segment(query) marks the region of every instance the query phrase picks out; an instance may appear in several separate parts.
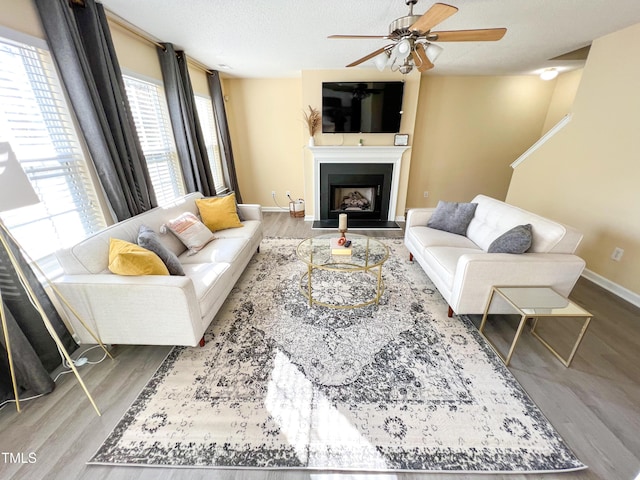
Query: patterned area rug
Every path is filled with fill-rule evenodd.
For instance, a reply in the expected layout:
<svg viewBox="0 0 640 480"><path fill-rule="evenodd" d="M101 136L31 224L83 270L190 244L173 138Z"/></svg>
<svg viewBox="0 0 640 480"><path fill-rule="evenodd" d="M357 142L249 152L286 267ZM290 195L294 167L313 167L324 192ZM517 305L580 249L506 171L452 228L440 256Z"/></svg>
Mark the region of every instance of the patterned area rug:
<svg viewBox="0 0 640 480"><path fill-rule="evenodd" d="M385 289L379 306L342 310L320 307L309 308L299 289L300 276L307 268L294 257L298 240L265 239L206 335L205 348L175 347L89 463L163 466L281 468L377 471L540 472L585 469L467 318L447 318L447 306L419 265L407 263L408 254L400 239L384 239L392 252L383 269ZM314 275L314 293L325 300L344 301L359 295L372 284L366 274L340 275L332 271Z"/></svg>

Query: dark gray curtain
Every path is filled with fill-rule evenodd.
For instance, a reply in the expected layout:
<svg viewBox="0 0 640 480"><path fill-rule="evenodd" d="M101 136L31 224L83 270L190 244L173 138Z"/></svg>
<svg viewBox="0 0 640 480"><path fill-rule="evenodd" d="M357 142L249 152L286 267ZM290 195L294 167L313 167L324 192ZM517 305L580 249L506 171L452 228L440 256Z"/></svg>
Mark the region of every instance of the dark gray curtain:
<svg viewBox="0 0 640 480"><path fill-rule="evenodd" d="M163 48L157 48L162 72L169 113L186 188L188 192L200 192L206 196L216 196L216 191L203 136L197 114L192 87L188 71L187 58L184 52L180 51L176 52L171 43L163 43Z"/></svg>
<svg viewBox="0 0 640 480"><path fill-rule="evenodd" d="M218 137L220 144L220 151L222 159L224 178L226 186L231 190L235 192L237 203L242 203L242 199L239 188L232 149L222 90L218 71L211 71L208 76L208 82L213 106L215 121L218 131Z"/></svg>
<svg viewBox="0 0 640 480"><path fill-rule="evenodd" d="M32 304L26 291L23 287L4 247L0 244L0 292L4 309L19 393L37 394L50 393L55 385L49 374L61 364L61 358L56 345L44 324L41 316ZM25 274L29 284L34 292L66 349L70 354L79 347L73 339L37 278L23 257L17 245L0 228L0 233L7 242ZM0 322L0 402L14 397L4 336Z"/></svg>
<svg viewBox="0 0 640 480"><path fill-rule="evenodd" d="M157 205L143 153L139 143L103 7L92 0L70 2L66 0L35 0L51 52L72 104L101 183L116 219L122 220L143 212Z"/></svg>

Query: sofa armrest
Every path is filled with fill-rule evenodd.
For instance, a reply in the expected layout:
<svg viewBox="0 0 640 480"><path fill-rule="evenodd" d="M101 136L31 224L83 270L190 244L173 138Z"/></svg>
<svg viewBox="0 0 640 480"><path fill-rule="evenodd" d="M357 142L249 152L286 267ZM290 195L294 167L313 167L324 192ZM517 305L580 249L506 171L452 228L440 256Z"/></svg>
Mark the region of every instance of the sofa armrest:
<svg viewBox="0 0 640 480"><path fill-rule="evenodd" d="M454 312L476 314L484 311L492 286L551 286L559 293L567 298L585 267L586 263L581 257L570 254L530 253L518 255L494 253L463 254L458 260L454 278L450 305Z"/></svg>
<svg viewBox="0 0 640 480"><path fill-rule="evenodd" d="M244 220L255 220L262 221L263 218L262 213L261 205L257 204L237 204L238 210L241 214Z"/></svg>
<svg viewBox="0 0 640 480"><path fill-rule="evenodd" d="M192 280L184 276L123 276L111 274L90 274L86 275L67 275L55 280L55 286L87 325L106 343L141 344L196 345L201 337L204 329L202 322L199 304ZM62 301L64 313L82 343L96 343L91 336L78 320L73 312Z"/></svg>
<svg viewBox="0 0 640 480"><path fill-rule="evenodd" d="M427 222L432 215L436 208L414 208L408 210L407 213L405 226L405 230L412 226L426 226Z"/></svg>

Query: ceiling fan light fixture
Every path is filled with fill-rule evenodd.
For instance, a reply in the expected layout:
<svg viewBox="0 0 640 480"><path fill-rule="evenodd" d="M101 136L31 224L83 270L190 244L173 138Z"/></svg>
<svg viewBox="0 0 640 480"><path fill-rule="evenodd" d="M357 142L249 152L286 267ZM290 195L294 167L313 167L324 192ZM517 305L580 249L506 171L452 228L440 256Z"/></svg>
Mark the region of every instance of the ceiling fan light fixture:
<svg viewBox="0 0 640 480"><path fill-rule="evenodd" d="M551 80L557 77L559 73L557 69L553 68L548 68L541 72L540 77L541 79L546 81Z"/></svg>
<svg viewBox="0 0 640 480"><path fill-rule="evenodd" d="M378 70L382 72L386 67L389 62L390 56L390 54L388 50L386 50L381 53L375 57L374 58L374 63Z"/></svg>
<svg viewBox="0 0 640 480"><path fill-rule="evenodd" d="M437 59L444 49L440 46L432 43L428 43L425 49L426 54L428 59L433 63L434 63L436 59Z"/></svg>
<svg viewBox="0 0 640 480"><path fill-rule="evenodd" d="M409 39L405 38L405 39L400 40L394 48L396 58L405 59L408 57L412 49L412 45Z"/></svg>
<svg viewBox="0 0 640 480"><path fill-rule="evenodd" d="M410 62L405 62L404 64L400 66L398 70L399 70L401 74L407 74L411 72L413 68L413 64L409 63Z"/></svg>

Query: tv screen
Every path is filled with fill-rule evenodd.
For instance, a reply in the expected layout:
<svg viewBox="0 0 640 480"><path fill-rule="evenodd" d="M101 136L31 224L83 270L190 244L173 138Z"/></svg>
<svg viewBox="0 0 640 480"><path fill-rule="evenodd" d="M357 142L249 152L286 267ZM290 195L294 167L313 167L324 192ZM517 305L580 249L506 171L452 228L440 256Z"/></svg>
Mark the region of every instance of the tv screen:
<svg viewBox="0 0 640 480"><path fill-rule="evenodd" d="M322 133L398 133L400 126L404 83L400 81L390 81L388 82L323 82L322 87Z"/></svg>

